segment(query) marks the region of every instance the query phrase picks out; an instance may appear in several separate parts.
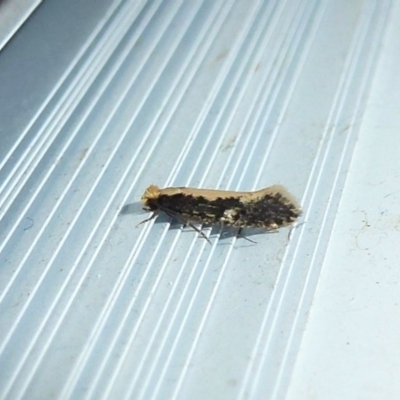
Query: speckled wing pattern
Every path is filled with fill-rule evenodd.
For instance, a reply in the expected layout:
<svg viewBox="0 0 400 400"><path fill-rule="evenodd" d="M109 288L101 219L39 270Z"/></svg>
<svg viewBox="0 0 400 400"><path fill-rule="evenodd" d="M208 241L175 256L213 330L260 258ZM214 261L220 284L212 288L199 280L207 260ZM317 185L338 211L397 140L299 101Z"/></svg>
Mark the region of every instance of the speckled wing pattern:
<svg viewBox="0 0 400 400"><path fill-rule="evenodd" d="M142 203L151 211L157 213L161 211L186 223L196 222L208 225L219 224L241 228L256 227L272 230L293 223L301 213L300 209L291 196L282 187L273 187L254 192L217 191L185 188L174 188L160 189L155 186L149 186L142 198Z"/></svg>

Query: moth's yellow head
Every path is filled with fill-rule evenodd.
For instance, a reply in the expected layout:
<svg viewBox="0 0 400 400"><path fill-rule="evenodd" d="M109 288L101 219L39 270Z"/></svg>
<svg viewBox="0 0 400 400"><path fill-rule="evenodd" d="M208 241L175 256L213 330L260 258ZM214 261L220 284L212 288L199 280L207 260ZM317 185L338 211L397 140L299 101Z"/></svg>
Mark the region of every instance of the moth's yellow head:
<svg viewBox="0 0 400 400"><path fill-rule="evenodd" d="M150 200L154 200L158 198L160 194L160 190L158 186L154 185L150 185L145 191L141 198L141 203L146 206L149 206L149 203L152 201Z"/></svg>

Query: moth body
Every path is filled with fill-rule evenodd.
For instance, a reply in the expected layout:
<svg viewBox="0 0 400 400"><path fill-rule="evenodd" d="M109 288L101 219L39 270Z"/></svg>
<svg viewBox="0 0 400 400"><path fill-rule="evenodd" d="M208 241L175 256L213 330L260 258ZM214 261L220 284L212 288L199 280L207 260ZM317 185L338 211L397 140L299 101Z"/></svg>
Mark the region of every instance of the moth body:
<svg viewBox="0 0 400 400"><path fill-rule="evenodd" d="M154 185L150 185L146 190L141 199L145 209L153 212L152 219L160 212L164 212L168 215L186 224L199 223L207 225L222 224L220 225L244 228L251 227L272 230L291 224L300 216L301 210L295 199L281 186L277 185L251 192L241 192L178 187L172 187L161 189Z"/></svg>

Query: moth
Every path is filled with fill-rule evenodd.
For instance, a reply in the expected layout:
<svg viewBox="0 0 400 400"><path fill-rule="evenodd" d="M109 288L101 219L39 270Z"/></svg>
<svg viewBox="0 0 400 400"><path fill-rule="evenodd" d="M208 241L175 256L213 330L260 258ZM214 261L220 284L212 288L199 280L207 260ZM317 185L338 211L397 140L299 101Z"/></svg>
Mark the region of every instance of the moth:
<svg viewBox="0 0 400 400"><path fill-rule="evenodd" d="M292 224L301 215L301 209L294 197L282 186L276 185L255 191L244 192L178 187L170 187L162 189L154 185L150 185L145 191L141 199L144 209L154 213L140 224L153 220L161 211L183 223L192 227L210 242L201 230L195 227L192 223L198 223L206 225L213 225L217 224L229 227L238 227L240 232L242 228L263 228L269 231Z"/></svg>

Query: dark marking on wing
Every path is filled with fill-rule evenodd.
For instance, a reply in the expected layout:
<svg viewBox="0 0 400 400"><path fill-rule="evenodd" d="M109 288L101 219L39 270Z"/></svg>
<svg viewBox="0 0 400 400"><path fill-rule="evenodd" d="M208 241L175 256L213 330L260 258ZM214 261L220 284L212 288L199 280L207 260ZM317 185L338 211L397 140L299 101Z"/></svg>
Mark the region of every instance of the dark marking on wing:
<svg viewBox="0 0 400 400"><path fill-rule="evenodd" d="M247 202L242 202L240 198L230 197L211 200L201 196L193 196L179 193L172 195L161 195L157 198L148 200L147 205L151 211L161 210L171 215L179 215L180 219L187 221L198 222L206 224L214 224L219 223L226 226L247 227L261 227L265 229L273 229L290 224L300 215L300 211L288 200L279 193L266 195L259 199Z"/></svg>

